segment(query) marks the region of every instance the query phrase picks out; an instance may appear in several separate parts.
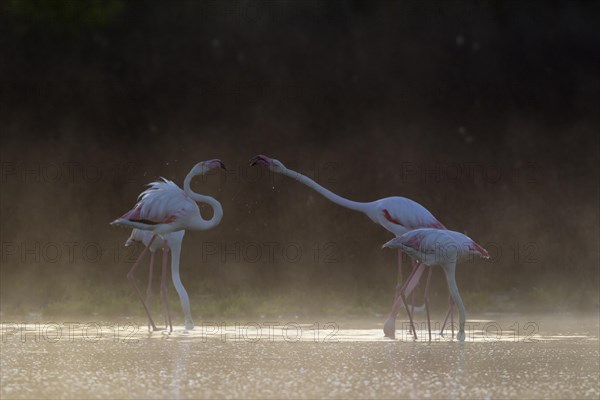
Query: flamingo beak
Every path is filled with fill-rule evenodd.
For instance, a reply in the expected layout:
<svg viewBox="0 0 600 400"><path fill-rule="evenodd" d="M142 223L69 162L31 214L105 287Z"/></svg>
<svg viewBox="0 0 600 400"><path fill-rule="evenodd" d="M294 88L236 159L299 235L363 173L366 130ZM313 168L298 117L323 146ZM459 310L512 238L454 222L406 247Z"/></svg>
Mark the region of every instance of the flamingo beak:
<svg viewBox="0 0 600 400"><path fill-rule="evenodd" d="M271 159L263 155L258 155L249 160L251 161L249 163L250 166L259 165L269 166Z"/></svg>
<svg viewBox="0 0 600 400"><path fill-rule="evenodd" d="M393 239L383 244L381 248L383 249L384 248L389 248L394 247L391 245L395 244L392 242L394 242L396 238Z"/></svg>

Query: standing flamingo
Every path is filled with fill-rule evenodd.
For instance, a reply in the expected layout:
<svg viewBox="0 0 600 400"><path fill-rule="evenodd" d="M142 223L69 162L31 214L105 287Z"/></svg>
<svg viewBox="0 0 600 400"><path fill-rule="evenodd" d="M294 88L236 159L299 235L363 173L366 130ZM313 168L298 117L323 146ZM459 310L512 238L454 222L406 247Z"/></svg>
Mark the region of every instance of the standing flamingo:
<svg viewBox="0 0 600 400"><path fill-rule="evenodd" d="M402 197L389 197L370 202L358 202L346 199L330 191L304 175L287 168L278 160L262 155L258 155L250 160L250 165L263 165L267 167L273 172L288 176L310 187L334 203L350 209L364 213L374 222L380 225L398 237L409 231L420 228L428 228L447 229L427 209L415 201ZM398 250L398 271L396 291L394 303L400 292L402 279L402 251ZM422 267L418 269L413 259L413 271L419 278L423 271ZM416 283L405 291L408 295L414 288ZM413 319L409 312L409 319Z"/></svg>
<svg viewBox="0 0 600 400"><path fill-rule="evenodd" d="M219 159L197 163L187 175L184 181L184 189L179 188L174 182L166 179L150 183L150 187L141 194L137 203L133 209L111 223L111 225L124 226L152 232L154 235L132 268L129 274L133 275L135 269L141 259L152 245L157 236L162 239L163 259L163 274L164 276L167 260L167 253L171 249L172 257L172 278L181 301L185 317L185 328L191 330L194 326L191 316L188 295L180 279L179 272L179 262L182 234L174 236L171 234L185 230L208 230L219 224L223 215L223 210L221 205L216 199L193 192L190 187L191 180L198 175L202 175L215 168L226 168ZM198 208L197 202L205 203L213 208L213 217L208 220L203 219ZM134 281L132 281L139 298L142 302L150 320L149 311Z"/></svg>
<svg viewBox="0 0 600 400"><path fill-rule="evenodd" d="M432 266L440 265L445 273L448 286L453 302L458 306L459 316L459 331L457 337L458 341L464 341L465 337L464 327L466 318L464 305L458 291L455 276L456 264L474 255L489 259L489 254L484 248L462 233L448 230L425 228L410 231L385 243L382 247L397 248L405 252L424 265L430 266L430 278ZM390 314L390 318L395 318L398 309L403 301L408 312L405 301L405 288L402 288ZM428 302L429 278L425 290L425 301L427 306ZM410 285L415 278L413 273L407 280L406 286ZM415 332L414 324L410 320L411 328ZM428 325L430 325L428 307L427 312ZM394 335L394 332L386 332L386 335ZM387 321L385 326L389 328ZM429 332L430 337L431 341L431 332Z"/></svg>

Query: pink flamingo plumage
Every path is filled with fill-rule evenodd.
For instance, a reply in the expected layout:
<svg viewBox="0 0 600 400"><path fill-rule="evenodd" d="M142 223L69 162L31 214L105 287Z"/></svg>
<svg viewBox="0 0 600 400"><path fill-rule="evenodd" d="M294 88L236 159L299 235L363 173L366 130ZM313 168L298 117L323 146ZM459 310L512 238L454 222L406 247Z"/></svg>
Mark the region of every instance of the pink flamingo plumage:
<svg viewBox="0 0 600 400"><path fill-rule="evenodd" d="M458 291L455 276L456 264L474 255L489 259L489 254L484 248L462 233L448 230L425 228L410 231L385 243L382 247L395 248L402 250L421 263L418 269L430 266L429 277L433 266L440 266L444 271L452 300L457 305L459 312L459 332L456 338L462 342L465 338L464 328L466 318L464 305ZM393 307L389 317L395 319L398 310L405 298L405 291L407 287L414 283L416 271L408 279ZM428 325L430 325L428 307L428 300L429 278L428 279L425 291L425 298L427 313ZM411 329L416 332L411 319ZM429 331L429 338L431 341L431 331Z"/></svg>
<svg viewBox="0 0 600 400"><path fill-rule="evenodd" d="M186 329L193 329L188 296L181 282L179 275L179 259L183 234L173 234L186 230L207 230L219 224L223 215L223 210L221 205L216 199L193 192L190 186L191 181L195 176L204 174L214 168L226 168L220 160L216 159L197 163L187 175L184 181L184 189L179 188L174 182L166 179L150 183L150 187L141 194L137 203L133 209L111 223L113 225L123 226L150 232L154 234L147 243L144 243L146 247L128 274L131 278L135 269L146 252L153 246L153 242L157 236L162 239L163 259L163 277L166 271L167 253L171 251L172 271L172 278L181 301L184 312ZM213 216L208 220L203 219L198 208L197 202L205 203L213 208ZM130 278L132 283L145 309L152 326L156 330L148 309L134 280Z"/></svg>
<svg viewBox="0 0 600 400"><path fill-rule="evenodd" d="M428 228L447 229L426 208L414 201L404 197L389 197L370 202L358 202L346 199L330 191L304 175L287 168L278 160L262 155L257 155L250 160L250 165L264 165L273 172L288 176L310 187L334 203L350 209L364 213L374 222L380 225L398 237L412 230L420 228ZM402 279L402 255L399 249L398 254L398 274L395 301L400 292ZM413 271L418 271L419 277L423 270L417 268L413 261ZM384 330L387 336L392 337ZM412 292L413 287L407 293ZM408 317L412 320L410 313Z"/></svg>

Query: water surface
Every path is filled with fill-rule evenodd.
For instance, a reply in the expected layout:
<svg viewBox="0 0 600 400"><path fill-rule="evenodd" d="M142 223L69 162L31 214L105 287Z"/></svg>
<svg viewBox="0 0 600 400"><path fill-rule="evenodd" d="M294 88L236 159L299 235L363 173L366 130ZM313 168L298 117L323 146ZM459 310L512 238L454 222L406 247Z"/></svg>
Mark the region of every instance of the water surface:
<svg viewBox="0 0 600 400"><path fill-rule="evenodd" d="M398 340L383 338L382 320L306 321L209 322L199 323L193 331L186 331L177 325L173 333L159 332L149 334L146 327L130 325L128 321L88 322L72 323L77 320L20 324L15 321L2 321L1 398L24 398L319 398L596 398L600 396L598 322L597 317L575 317L569 318L484 315L470 321L465 343L454 342L449 332L443 337L436 333L429 343L426 329L419 329L417 342L402 329L402 321L398 321Z"/></svg>

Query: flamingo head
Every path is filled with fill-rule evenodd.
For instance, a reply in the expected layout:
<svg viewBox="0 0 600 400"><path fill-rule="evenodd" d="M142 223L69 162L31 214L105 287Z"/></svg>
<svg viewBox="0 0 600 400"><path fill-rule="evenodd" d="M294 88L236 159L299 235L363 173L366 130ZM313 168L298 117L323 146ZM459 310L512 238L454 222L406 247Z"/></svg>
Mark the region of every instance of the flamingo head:
<svg viewBox="0 0 600 400"><path fill-rule="evenodd" d="M382 245L382 248L399 248L401 244L401 239L400 241L398 237L395 238L390 240Z"/></svg>
<svg viewBox="0 0 600 400"><path fill-rule="evenodd" d="M281 172L285 170L285 167L279 160L273 159L264 155L257 155L250 160L250 166L259 165L265 166L274 172Z"/></svg>
<svg viewBox="0 0 600 400"><path fill-rule="evenodd" d="M224 164L221 160L217 159L212 159L214 160L203 161L195 165L193 170L197 174L203 174L209 171L210 170L220 168L226 170L226 168Z"/></svg>
<svg viewBox="0 0 600 400"><path fill-rule="evenodd" d="M472 252L479 255L483 258L485 259L489 259L491 257L490 256L487 250L480 245L473 241L468 249Z"/></svg>

